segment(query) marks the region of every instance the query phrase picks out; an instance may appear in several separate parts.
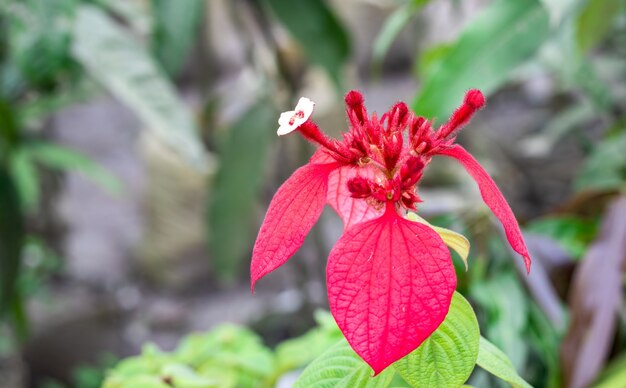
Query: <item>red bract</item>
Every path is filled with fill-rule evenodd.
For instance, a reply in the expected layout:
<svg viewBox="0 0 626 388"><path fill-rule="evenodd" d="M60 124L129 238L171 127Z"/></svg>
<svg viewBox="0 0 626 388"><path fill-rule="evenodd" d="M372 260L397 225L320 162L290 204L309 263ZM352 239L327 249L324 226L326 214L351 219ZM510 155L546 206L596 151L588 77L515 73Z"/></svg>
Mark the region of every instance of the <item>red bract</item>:
<svg viewBox="0 0 626 388"><path fill-rule="evenodd" d="M459 161L478 184L483 199L503 225L510 244L524 259L526 268L530 270L530 259L517 222L507 202L489 175L468 152L454 142L456 133L484 103L484 97L479 90L469 90L463 103L445 124L435 131L431 122L410 112L405 103L399 102L379 118L376 114L368 116L362 96L358 91L350 91L345 98L350 128L341 141L326 137L310 119L314 104L308 99L301 99L295 110L281 114L279 134L286 134L296 130L307 139L320 147L308 164L300 168L281 186L271 202L254 247L251 268L252 290L256 281L288 260L298 249L319 217L326 203L330 204L344 221L344 233L331 251L327 268L327 284L331 312L352 348L371 366L376 374L417 348L445 319L456 284L456 277L448 249L438 234L428 225L411 221L404 217L407 210L416 210L420 199L415 190L425 168L436 155L451 157Z"/></svg>

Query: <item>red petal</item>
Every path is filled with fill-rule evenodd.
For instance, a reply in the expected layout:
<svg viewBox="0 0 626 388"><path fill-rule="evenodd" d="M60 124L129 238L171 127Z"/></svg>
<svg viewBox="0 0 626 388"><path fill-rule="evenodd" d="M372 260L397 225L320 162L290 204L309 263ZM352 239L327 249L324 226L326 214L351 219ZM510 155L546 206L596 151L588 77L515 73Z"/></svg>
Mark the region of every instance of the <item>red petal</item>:
<svg viewBox="0 0 626 388"><path fill-rule="evenodd" d="M393 208L389 208L380 218L353 226L343 235L330 253L327 269L327 280L330 308L341 330L354 350L372 367L376 374L417 348L443 321L448 311L452 295L456 285L456 277L449 251L437 233L427 226L401 218Z"/></svg>
<svg viewBox="0 0 626 388"><path fill-rule="evenodd" d="M379 217L382 213L382 210L377 210L368 203L366 199L361 199L353 198L348 188L348 181L357 176L374 180L374 174L371 169L348 166L344 166L333 171L329 176L328 191L328 202L340 216L344 223L344 230L349 229L352 225Z"/></svg>
<svg viewBox="0 0 626 388"><path fill-rule="evenodd" d="M493 180L472 155L459 145L455 145L447 149L443 149L437 152L438 154L451 157L457 159L464 167L477 183L484 201L503 225L508 240L512 248L523 257L527 271L530 271L531 260L529 255L521 232L517 221L509 205Z"/></svg>
<svg viewBox="0 0 626 388"><path fill-rule="evenodd" d="M316 150L316 151L312 156L309 161L309 163L319 164L334 163L337 161L324 149L320 148Z"/></svg>
<svg viewBox="0 0 626 388"><path fill-rule="evenodd" d="M309 163L295 171L291 177L278 189L270 204L253 249L251 268L251 287L253 291L255 282L284 263L297 251L304 241L306 236L318 219L326 202L326 196L328 185L328 177L331 171L336 168L337 164L313 164Z"/></svg>

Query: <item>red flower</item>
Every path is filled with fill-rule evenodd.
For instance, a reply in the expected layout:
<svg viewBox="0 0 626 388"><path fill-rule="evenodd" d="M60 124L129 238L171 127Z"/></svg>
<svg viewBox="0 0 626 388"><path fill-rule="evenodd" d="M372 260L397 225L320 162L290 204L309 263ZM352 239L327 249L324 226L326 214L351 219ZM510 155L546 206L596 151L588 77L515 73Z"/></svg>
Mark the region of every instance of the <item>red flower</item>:
<svg viewBox="0 0 626 388"><path fill-rule="evenodd" d="M350 91L345 98L350 128L341 141L329 138L310 120L314 105L309 99L301 99L295 111L281 114L279 133L285 134L295 130L320 147L308 164L298 169L279 189L271 202L254 247L251 268L252 290L256 281L288 260L302 244L306 236L319 217L326 203L330 204L344 221L344 233L331 251L327 267L327 286L331 311L340 328L355 351L378 373L419 346L444 321L456 283L455 271L447 248L438 233L427 225L409 220L404 217L407 210L415 210L420 200L415 188L432 156L441 155L457 159L476 181L485 202L504 226L509 243L523 257L528 271L531 262L517 222L505 199L489 175L465 149L454 143L456 133L484 104L484 97L479 90L469 90L463 103L453 114L448 122L435 131L427 119L415 116L401 101L379 118L374 114L369 118L361 93Z"/></svg>

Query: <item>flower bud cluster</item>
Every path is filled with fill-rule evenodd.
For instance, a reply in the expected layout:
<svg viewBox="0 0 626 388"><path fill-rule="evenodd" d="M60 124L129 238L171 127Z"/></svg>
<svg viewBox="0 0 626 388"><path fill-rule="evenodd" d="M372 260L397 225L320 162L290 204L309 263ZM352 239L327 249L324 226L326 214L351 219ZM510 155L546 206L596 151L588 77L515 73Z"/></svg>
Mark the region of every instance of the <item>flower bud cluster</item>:
<svg viewBox="0 0 626 388"><path fill-rule="evenodd" d="M390 202L407 209L416 210L416 204L422 201L416 193L416 185L422 177L424 169L434 153L453 144L456 131L466 124L474 113L484 105L484 97L479 90L470 90L466 95L463 104L454 112L449 121L434 132L431 122L411 112L404 102L398 102L379 118L375 113L369 116L364 104L363 96L357 91L353 90L345 96L346 110L350 128L341 141L330 138L321 132L315 123L308 120L298 127L302 135L309 140L322 146L330 156L343 165L351 165L357 168L375 169L375 179L370 178L371 174L360 174L348 181L348 190L353 198L366 199L373 207L380 208Z"/></svg>

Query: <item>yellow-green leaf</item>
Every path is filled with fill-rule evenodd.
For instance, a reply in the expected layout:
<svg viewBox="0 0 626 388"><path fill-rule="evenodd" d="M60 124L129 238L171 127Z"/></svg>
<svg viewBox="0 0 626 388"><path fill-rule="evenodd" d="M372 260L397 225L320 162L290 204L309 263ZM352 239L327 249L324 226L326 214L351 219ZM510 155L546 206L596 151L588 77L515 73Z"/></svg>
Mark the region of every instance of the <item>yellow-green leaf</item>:
<svg viewBox="0 0 626 388"><path fill-rule="evenodd" d="M514 388L527 388L531 387L515 370L510 360L503 352L490 342L483 337L480 336L478 358L477 356L476 364L490 373L512 385Z"/></svg>
<svg viewBox="0 0 626 388"><path fill-rule="evenodd" d="M464 263L467 272L468 264L467 260L469 255L470 245L469 241L462 235L454 231L445 228L434 226L424 219L415 213L407 213L407 219L427 225L437 232L447 246L454 250L460 256Z"/></svg>

